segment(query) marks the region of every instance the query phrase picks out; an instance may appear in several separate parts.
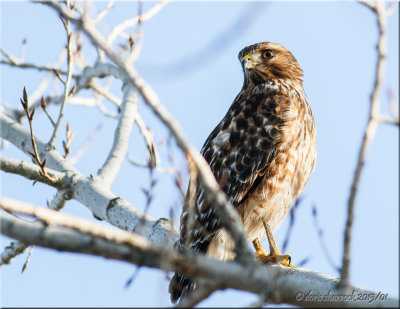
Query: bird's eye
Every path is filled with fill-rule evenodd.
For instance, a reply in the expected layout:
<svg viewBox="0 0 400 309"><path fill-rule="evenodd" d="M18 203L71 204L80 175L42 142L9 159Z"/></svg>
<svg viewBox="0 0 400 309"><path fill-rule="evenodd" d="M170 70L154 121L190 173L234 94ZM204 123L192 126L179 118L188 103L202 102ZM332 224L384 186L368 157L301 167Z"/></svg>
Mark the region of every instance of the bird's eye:
<svg viewBox="0 0 400 309"><path fill-rule="evenodd" d="M265 50L264 50L262 54L262 56L264 59L268 59L273 57L275 56L275 52L269 49Z"/></svg>

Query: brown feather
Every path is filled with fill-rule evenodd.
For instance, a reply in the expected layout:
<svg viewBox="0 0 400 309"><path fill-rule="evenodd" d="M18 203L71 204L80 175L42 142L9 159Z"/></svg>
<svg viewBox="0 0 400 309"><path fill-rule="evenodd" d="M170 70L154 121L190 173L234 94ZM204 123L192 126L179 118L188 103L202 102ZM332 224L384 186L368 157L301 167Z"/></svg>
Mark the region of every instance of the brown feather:
<svg viewBox="0 0 400 309"><path fill-rule="evenodd" d="M303 73L294 56L286 49L277 43L263 42L246 47L239 54L239 59L242 63L244 72L244 84L225 116L208 137L201 150L222 189L227 195L232 204L239 212L250 241L257 237L262 238L265 234L261 220L266 217L273 231L277 229L292 206L303 190L314 167L316 158L314 119L302 86ZM181 217L181 230L180 249L187 243L190 250L203 253L220 260L230 260L234 258L232 241L220 221L212 204L207 201L202 187L198 182L193 215L194 226L188 227L189 205L185 204ZM186 293L195 288L195 281L180 274L175 274L170 285L171 300L175 302Z"/></svg>

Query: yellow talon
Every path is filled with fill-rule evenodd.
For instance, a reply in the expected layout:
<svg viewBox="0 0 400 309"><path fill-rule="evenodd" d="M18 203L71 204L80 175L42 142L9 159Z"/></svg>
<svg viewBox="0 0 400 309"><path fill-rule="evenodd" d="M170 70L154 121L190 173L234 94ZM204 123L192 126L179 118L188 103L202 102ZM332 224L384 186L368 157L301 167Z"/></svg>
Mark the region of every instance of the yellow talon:
<svg viewBox="0 0 400 309"><path fill-rule="evenodd" d="M291 267L295 267L295 265L291 264L291 255L282 255L277 246L269 226L267 222L263 220L264 226L267 236L270 248L270 254L268 254L262 246L258 239L259 238L255 238L252 243L256 251L255 253L260 262L263 264L272 263L270 262L278 263L284 266Z"/></svg>

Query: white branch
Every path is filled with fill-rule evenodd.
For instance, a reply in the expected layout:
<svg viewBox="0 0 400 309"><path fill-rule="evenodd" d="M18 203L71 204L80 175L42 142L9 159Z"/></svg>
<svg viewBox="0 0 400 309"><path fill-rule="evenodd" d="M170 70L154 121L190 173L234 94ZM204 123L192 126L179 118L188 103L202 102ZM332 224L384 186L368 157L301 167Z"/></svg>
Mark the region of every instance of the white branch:
<svg viewBox="0 0 400 309"><path fill-rule="evenodd" d="M12 259L16 256L26 251L27 245L19 241L14 241L16 242L11 242L9 246L6 247L0 256L0 266L11 263Z"/></svg>
<svg viewBox="0 0 400 309"><path fill-rule="evenodd" d="M13 217L0 212L1 233L10 237L16 238L25 243L37 245L64 251L83 253L105 257L169 271L176 271L201 280L213 280L217 283L219 288L231 288L261 294L266 290L274 290L268 296L268 301L276 303L287 303L302 306L332 306L363 307L367 306L374 307L379 306L388 307L398 305L398 300L390 298L383 300L378 297L374 302L367 299L363 301L344 301L340 298L327 300L317 296L311 301L306 298L306 294L319 295L332 295L344 294L336 289L337 279L299 268L294 269L275 265L260 268L256 271L251 267L247 267L234 263L223 262L211 259L201 255L182 255L171 249L171 245L153 245L143 237L126 231L118 230L93 222L43 208L32 207L20 205L5 209L35 217L44 223L36 222L32 223L24 222ZM378 296L382 293L355 287L351 287L345 294L357 297L365 295Z"/></svg>
<svg viewBox="0 0 400 309"><path fill-rule="evenodd" d="M46 167L65 172L68 177L69 186L66 190L65 198L73 198L90 209L97 218L103 219L116 226L122 229L133 231L140 229L140 234L144 236L153 242L159 244L163 244L170 235L170 224L168 220L161 219L157 220L145 214L141 211L135 208L125 200L114 195L109 188L105 187L103 182L97 177L91 177L87 178L72 166L54 149L49 151L46 150L46 143L37 138L35 139L40 157L47 159ZM9 141L24 152L31 151L30 133L25 130L21 125L13 121L8 117L0 112L0 136ZM172 237L172 241L176 241L177 237L177 233L173 233Z"/></svg>
<svg viewBox="0 0 400 309"><path fill-rule="evenodd" d="M48 66L43 66L35 64L29 63L15 63L8 61L4 60L0 60L0 63L14 67L18 67L23 69L27 68L34 69L38 71L42 71L51 72L58 71L60 74L65 75L67 74L67 71L61 70L57 69L59 68ZM77 74L73 74L72 76L73 78L77 78L78 76Z"/></svg>
<svg viewBox="0 0 400 309"><path fill-rule="evenodd" d="M90 88L94 89L93 90L107 99L119 108L121 105L120 99L119 99L111 93L108 92L104 89L99 86L93 82L90 84Z"/></svg>
<svg viewBox="0 0 400 309"><path fill-rule="evenodd" d="M80 75L73 75L76 81L76 87L75 94L76 94L83 89L92 87L92 81L94 78L107 76L111 75L119 79L123 80L124 76L123 72L117 67L115 65L103 63L97 63L92 67L86 67ZM92 106L96 105L96 101L90 98L86 98L68 97L67 103L72 104L78 104L83 105ZM62 103L64 99L64 95L54 95L45 97L46 103L53 103L58 104ZM13 109L6 107L13 115L17 119L26 116L25 112L17 109ZM34 102L29 104L29 109L30 111L40 106L42 101L39 99ZM68 72L61 72L66 74Z"/></svg>
<svg viewBox="0 0 400 309"><path fill-rule="evenodd" d="M153 7L143 14L139 16L136 16L123 22L118 25L114 27L112 31L107 38L107 44L112 45L112 44L119 34L126 30L128 28L135 26L139 21L144 22L148 20L154 16L165 6L171 1L169 0L165 0L158 3L153 6Z"/></svg>
<svg viewBox="0 0 400 309"><path fill-rule="evenodd" d="M58 190L52 199L48 206L49 206L49 209L57 210L58 211L62 209L65 205L67 201L65 198L66 194L67 196L67 191L63 190Z"/></svg>
<svg viewBox="0 0 400 309"><path fill-rule="evenodd" d="M20 61L16 58L7 52L2 48L0 46L0 53L4 55L9 62L10 63L14 65L18 65L18 64Z"/></svg>
<svg viewBox="0 0 400 309"><path fill-rule="evenodd" d="M28 246L22 242L16 241L11 243L3 252L0 256L0 266L4 264L9 264L15 256L24 253L24 252ZM65 191L59 190L55 195L49 205L49 208L57 211L61 209L65 205L66 201L64 198ZM0 197L0 207L10 208L14 207L11 205L28 205L28 207L36 207L32 205L18 200L8 198Z"/></svg>
<svg viewBox="0 0 400 309"><path fill-rule="evenodd" d="M119 121L116 129L112 147L106 160L102 167L98 172L97 175L110 187L118 173L120 169L127 152L129 143L129 139L134 121L135 121L136 113L138 102L138 92L131 84L125 83L122 88L123 92L123 98L121 106L121 111Z"/></svg>
<svg viewBox="0 0 400 309"><path fill-rule="evenodd" d="M46 168L46 171L48 174L54 181L50 181L49 179L39 173L40 169L37 165L20 160L0 156L0 170L3 170L5 172L20 175L31 180L38 181L57 188L61 188L65 186L66 178L66 174L53 170Z"/></svg>
<svg viewBox="0 0 400 309"><path fill-rule="evenodd" d="M88 148L90 144L94 139L101 129L103 125L101 121L92 131L89 135L84 141L72 157L69 158L69 160L70 164L74 165L86 151Z"/></svg>
<svg viewBox="0 0 400 309"><path fill-rule="evenodd" d="M97 16L93 21L94 25L95 24L102 20L106 15L112 8L114 3L114 0L110 0L106 8L97 15Z"/></svg>

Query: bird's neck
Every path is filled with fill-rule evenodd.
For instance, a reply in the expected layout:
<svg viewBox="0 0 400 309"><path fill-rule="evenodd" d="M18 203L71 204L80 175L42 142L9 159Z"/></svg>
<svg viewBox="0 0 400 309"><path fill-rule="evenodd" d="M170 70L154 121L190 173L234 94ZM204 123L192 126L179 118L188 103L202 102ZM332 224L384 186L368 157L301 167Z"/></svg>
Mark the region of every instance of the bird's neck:
<svg viewBox="0 0 400 309"><path fill-rule="evenodd" d="M254 93L254 91L258 93L264 92L266 93L274 91L289 92L289 91L299 89L297 90L303 89L302 81L301 79L297 80L287 79L275 79L265 80L259 81L252 78L245 78L242 90L246 92L250 90Z"/></svg>

